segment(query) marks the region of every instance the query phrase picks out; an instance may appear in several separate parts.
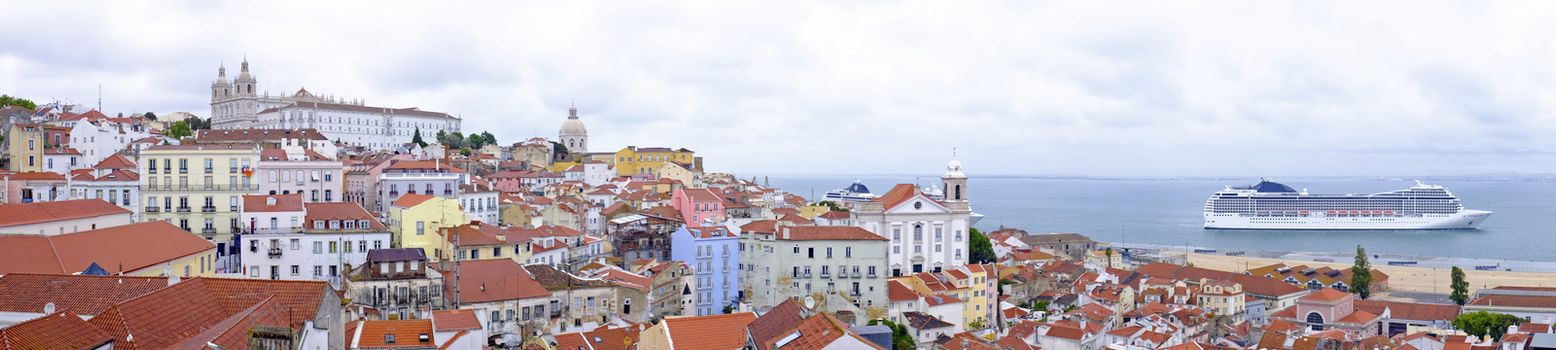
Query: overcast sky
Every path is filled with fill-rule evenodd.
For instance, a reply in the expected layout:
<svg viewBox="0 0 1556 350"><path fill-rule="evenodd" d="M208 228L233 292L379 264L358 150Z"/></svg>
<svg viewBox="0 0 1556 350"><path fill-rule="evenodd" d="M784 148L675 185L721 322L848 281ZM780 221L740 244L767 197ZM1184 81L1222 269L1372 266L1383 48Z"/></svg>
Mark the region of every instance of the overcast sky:
<svg viewBox="0 0 1556 350"><path fill-rule="evenodd" d="M937 174L956 148L969 174L1190 176L1421 175L1556 173L1556 2L1150 1L871 2L831 1L742 4L721 1L683 3L555 1L458 7L438 2L193 2L175 3L41 1L5 4L0 26L0 93L94 105L100 83L107 112L182 111L209 116L209 86L222 62L233 76L245 54L262 90L288 94L305 85L310 92L365 99L370 105L443 111L464 117L464 131L490 131L506 144L533 136L555 137L570 102L575 100L597 151L632 145L687 147L705 157L708 170L754 174Z"/></svg>

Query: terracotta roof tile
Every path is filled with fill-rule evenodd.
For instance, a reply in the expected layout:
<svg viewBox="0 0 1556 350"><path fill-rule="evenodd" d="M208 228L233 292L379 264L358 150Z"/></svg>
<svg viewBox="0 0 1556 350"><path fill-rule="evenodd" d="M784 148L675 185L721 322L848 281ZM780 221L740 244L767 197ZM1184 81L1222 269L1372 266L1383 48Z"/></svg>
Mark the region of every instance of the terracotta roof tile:
<svg viewBox="0 0 1556 350"><path fill-rule="evenodd" d="M461 276L458 283L459 291L458 296L463 303L472 303L548 297L551 293L534 279L527 270L512 259L501 258L495 259L461 261L459 265ZM446 289L454 289L454 283L444 285ZM447 294L455 293L451 290Z"/></svg>
<svg viewBox="0 0 1556 350"><path fill-rule="evenodd" d="M419 194L413 193L408 193L403 195L392 203L395 207L408 208L416 206L426 201L437 197L430 195Z"/></svg>
<svg viewBox="0 0 1556 350"><path fill-rule="evenodd" d="M0 329L0 349L6 350L17 349L92 349L109 343L113 340L112 336L94 327L68 310L60 311Z"/></svg>
<svg viewBox="0 0 1556 350"><path fill-rule="evenodd" d="M167 277L101 276L79 275L40 274L12 273L0 277L0 295L7 296L0 299L0 311L9 312L42 313L46 304L53 303L57 309L69 309L74 314L91 316L100 313L114 305L141 295L153 292L167 286Z"/></svg>
<svg viewBox="0 0 1556 350"><path fill-rule="evenodd" d="M65 274L83 271L94 262L115 272L121 267L126 272L139 270L168 261L215 249L214 244L162 221L148 222L53 236L19 235L0 235L0 274L19 273L42 273Z"/></svg>
<svg viewBox="0 0 1556 350"><path fill-rule="evenodd" d="M356 333L347 335L349 348L389 349L402 348L427 348L436 346L436 340L433 333L433 321L426 319L418 320L361 320L354 322ZM426 335L427 341L420 341L420 335Z"/></svg>
<svg viewBox="0 0 1556 350"><path fill-rule="evenodd" d="M661 326L665 328L671 343L677 348L688 349L738 349L745 345L745 330L748 324L756 319L755 314L750 312L741 312L731 314L699 316L668 317L661 321Z"/></svg>
<svg viewBox="0 0 1556 350"><path fill-rule="evenodd" d="M903 301L916 300L919 295L910 288L898 280L893 279L887 281L888 300L893 302L898 301Z"/></svg>
<svg viewBox="0 0 1556 350"><path fill-rule="evenodd" d="M313 230L321 230L326 228L313 226L316 221L324 221L327 226L329 221L340 220L366 221L370 227L359 229L382 231L387 229L376 217L358 204L353 202L320 202L316 203L307 203L303 206L306 208L304 227Z"/></svg>
<svg viewBox="0 0 1556 350"><path fill-rule="evenodd" d="M8 227L40 223L88 218L111 215L128 214L129 210L123 208L99 199L80 199L78 200L54 201L12 204L0 204L0 231L4 231L3 227Z"/></svg>
<svg viewBox="0 0 1556 350"><path fill-rule="evenodd" d="M138 169L137 164L132 160L121 154L115 153L105 158L94 166L94 169Z"/></svg>
<svg viewBox="0 0 1556 350"><path fill-rule="evenodd" d="M1298 299L1304 301L1319 301L1328 302L1337 301L1345 298L1350 295L1350 294L1330 288L1324 288L1311 293Z"/></svg>
<svg viewBox="0 0 1556 350"><path fill-rule="evenodd" d="M782 240L854 240L887 241L885 237L878 235L856 226L784 226L780 229L785 232L777 237Z"/></svg>
<svg viewBox="0 0 1556 350"><path fill-rule="evenodd" d="M473 310L467 309L458 309L454 310L437 310L432 312L432 318L436 331L476 330L481 328L479 321Z"/></svg>

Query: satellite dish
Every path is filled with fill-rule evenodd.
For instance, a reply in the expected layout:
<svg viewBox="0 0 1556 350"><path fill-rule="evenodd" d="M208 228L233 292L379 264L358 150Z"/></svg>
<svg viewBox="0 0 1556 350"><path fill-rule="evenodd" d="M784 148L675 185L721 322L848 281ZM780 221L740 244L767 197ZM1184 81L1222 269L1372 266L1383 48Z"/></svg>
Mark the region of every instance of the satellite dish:
<svg viewBox="0 0 1556 350"><path fill-rule="evenodd" d="M803 300L804 306L808 309L813 309L815 305L815 301L816 302L812 296L806 296Z"/></svg>

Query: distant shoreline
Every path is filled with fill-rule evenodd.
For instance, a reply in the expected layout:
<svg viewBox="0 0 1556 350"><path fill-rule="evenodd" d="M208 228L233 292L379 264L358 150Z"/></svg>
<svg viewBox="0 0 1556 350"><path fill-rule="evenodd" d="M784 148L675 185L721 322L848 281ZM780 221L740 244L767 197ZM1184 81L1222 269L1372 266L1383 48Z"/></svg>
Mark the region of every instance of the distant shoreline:
<svg viewBox="0 0 1556 350"><path fill-rule="evenodd" d="M1456 266L1467 271L1475 271L1477 266L1498 266L1491 271L1513 272L1556 273L1556 262L1471 258L1439 256L1424 256L1380 253L1367 257L1373 266L1387 266L1429 269L1449 269ZM1109 242L1101 242L1108 246L1135 249L1153 250L1165 255L1180 255L1185 253L1209 256L1224 256L1234 258L1252 258L1307 262L1311 263L1352 265L1355 253L1298 251L1223 249L1188 246L1172 246L1148 244ZM1397 262L1411 262L1410 264L1390 265L1390 261ZM1226 255L1240 252L1240 255Z"/></svg>

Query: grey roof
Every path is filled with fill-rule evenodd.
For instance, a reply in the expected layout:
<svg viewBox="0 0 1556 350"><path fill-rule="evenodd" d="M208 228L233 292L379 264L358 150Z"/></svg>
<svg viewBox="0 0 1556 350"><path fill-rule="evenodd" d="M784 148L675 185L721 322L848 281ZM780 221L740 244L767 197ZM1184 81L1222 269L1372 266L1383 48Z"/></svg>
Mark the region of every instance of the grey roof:
<svg viewBox="0 0 1556 350"><path fill-rule="evenodd" d="M423 250L418 248L391 248L389 249L375 249L368 252L367 261L372 262L418 261L426 260Z"/></svg>
<svg viewBox="0 0 1556 350"><path fill-rule="evenodd" d="M1556 349L1556 333L1537 333L1539 334L1534 334L1529 345L1530 349Z"/></svg>
<svg viewBox="0 0 1556 350"><path fill-rule="evenodd" d="M940 328L947 327L951 327L954 325L929 315L915 311L911 311L903 314L907 321L910 327L919 330Z"/></svg>

